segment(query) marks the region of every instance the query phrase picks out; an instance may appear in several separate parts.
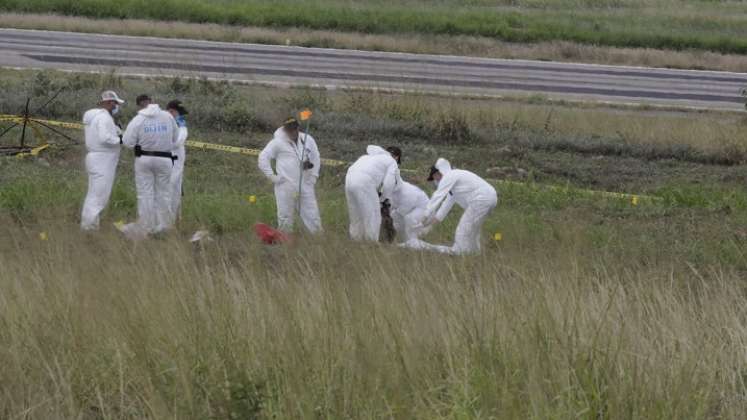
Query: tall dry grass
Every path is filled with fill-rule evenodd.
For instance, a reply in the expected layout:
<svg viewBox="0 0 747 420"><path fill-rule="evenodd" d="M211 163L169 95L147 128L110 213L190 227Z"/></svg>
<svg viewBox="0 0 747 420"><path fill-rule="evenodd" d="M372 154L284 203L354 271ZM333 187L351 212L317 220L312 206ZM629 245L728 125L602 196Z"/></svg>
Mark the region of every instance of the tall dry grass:
<svg viewBox="0 0 747 420"><path fill-rule="evenodd" d="M88 237L65 225L49 226L47 242L39 239L35 230L4 219L0 252L0 417L36 419L103 418L400 418L404 419L529 418L742 418L747 406L744 365L747 349L745 290L740 274L723 266L688 268L684 261L664 260L652 266L599 253L588 254L574 247L517 250L489 248L481 258L451 258L351 243L333 234L288 248L264 248L237 233L197 249L176 238L133 245L110 233Z"/></svg>

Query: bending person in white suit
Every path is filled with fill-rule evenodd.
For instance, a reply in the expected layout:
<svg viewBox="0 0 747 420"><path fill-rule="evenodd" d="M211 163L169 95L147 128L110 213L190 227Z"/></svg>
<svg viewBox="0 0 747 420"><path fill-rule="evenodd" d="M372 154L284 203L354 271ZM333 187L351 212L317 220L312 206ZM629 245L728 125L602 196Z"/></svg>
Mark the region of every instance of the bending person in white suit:
<svg viewBox="0 0 747 420"><path fill-rule="evenodd" d="M457 227L453 246L444 251L457 255L479 253L481 246L480 242L482 226L490 213L497 205L497 194L495 189L485 180L473 173L465 170L453 169L447 160L439 158L430 173L428 180L437 183L437 189L431 197L422 220L424 226L429 227L444 220L455 203L459 205L465 210Z"/></svg>
<svg viewBox="0 0 747 420"><path fill-rule="evenodd" d="M423 235L427 234L430 229L422 227L422 219L424 218L429 199L428 195L420 188L406 181L402 181L394 191L391 202L392 206L391 215L397 235L401 238L401 242L408 243L416 242Z"/></svg>
<svg viewBox="0 0 747 420"><path fill-rule="evenodd" d="M381 203L390 199L399 181L398 161L401 156L401 151L395 147L391 147L386 150L378 146L370 145L367 148L367 154L360 157L347 171L345 182L345 190L350 222L349 230L351 239L358 240L378 241L380 233L382 219L381 214Z"/></svg>

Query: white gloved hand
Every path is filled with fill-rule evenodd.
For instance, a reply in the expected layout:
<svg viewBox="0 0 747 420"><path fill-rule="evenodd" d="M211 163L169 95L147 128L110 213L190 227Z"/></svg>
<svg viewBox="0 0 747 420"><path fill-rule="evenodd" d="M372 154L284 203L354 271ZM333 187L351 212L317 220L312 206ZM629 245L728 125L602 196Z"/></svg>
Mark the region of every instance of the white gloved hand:
<svg viewBox="0 0 747 420"><path fill-rule="evenodd" d="M284 181L285 180L281 177L277 175L273 175L268 179L275 185L279 185L283 183Z"/></svg>

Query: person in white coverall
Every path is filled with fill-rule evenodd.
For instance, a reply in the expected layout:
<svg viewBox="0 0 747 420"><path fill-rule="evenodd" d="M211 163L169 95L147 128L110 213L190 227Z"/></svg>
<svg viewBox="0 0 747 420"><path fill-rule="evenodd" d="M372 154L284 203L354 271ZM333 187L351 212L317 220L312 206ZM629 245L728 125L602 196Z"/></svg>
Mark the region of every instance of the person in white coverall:
<svg viewBox="0 0 747 420"><path fill-rule="evenodd" d="M392 195L400 180L398 161L402 155L398 148L391 147L389 151L374 145L368 145L367 154L360 157L347 171L345 182L345 190L350 222L349 230L351 239L358 240L378 241L381 227L381 205L386 199L391 201Z"/></svg>
<svg viewBox="0 0 747 420"><path fill-rule="evenodd" d="M186 121L187 110L179 100L173 100L167 104L166 109L174 118L177 123L179 133L177 141L174 148L175 161L172 169L171 180L171 214L175 219L179 219L181 203L183 178L186 156L186 141L188 137L188 131Z"/></svg>
<svg viewBox="0 0 747 420"><path fill-rule="evenodd" d="M423 225L427 227L443 221L455 203L459 205L465 210L457 227L453 246L445 251L457 255L478 253L480 249L481 228L488 215L497 206L497 194L495 189L487 182L475 174L466 170L452 169L450 163L443 158L439 158L432 169L428 180L438 183L437 189L433 194L427 206L423 220Z"/></svg>
<svg viewBox="0 0 747 420"><path fill-rule="evenodd" d="M99 107L87 111L83 117L87 154L85 160L85 164L88 175L88 190L85 198L81 215L81 229L86 230L95 230L99 228L100 214L108 204L113 186L121 148L121 131L114 122L113 115L117 114L120 106L125 102L112 91L107 91L102 93Z"/></svg>
<svg viewBox="0 0 747 420"><path fill-rule="evenodd" d="M141 108L136 117L128 124L123 137L123 143L126 147L135 149L135 176L138 204L138 221L136 225L142 232L149 234L164 232L172 226L173 218L171 211L171 176L173 165L173 156L174 148L178 141L179 133L176 121L168 112L164 111L156 104L151 103L151 99L146 95L140 95L137 100L137 104Z"/></svg>
<svg viewBox="0 0 747 420"><path fill-rule="evenodd" d="M391 200L392 209L391 214L396 232L401 238L403 242L410 242L427 233L431 229L423 228L422 223L429 200L428 195L420 188L406 181L402 181L394 190Z"/></svg>
<svg viewBox="0 0 747 420"><path fill-rule="evenodd" d="M318 233L322 231L322 225L315 193L315 186L319 176L321 161L317 145L314 138L310 135L301 131L297 119L291 118L275 131L273 138L260 153L258 160L258 166L262 173L273 183L277 209L278 229L288 232L293 230L296 210L300 210L300 217L305 226L310 233ZM271 160L275 160L275 171L272 167Z"/></svg>

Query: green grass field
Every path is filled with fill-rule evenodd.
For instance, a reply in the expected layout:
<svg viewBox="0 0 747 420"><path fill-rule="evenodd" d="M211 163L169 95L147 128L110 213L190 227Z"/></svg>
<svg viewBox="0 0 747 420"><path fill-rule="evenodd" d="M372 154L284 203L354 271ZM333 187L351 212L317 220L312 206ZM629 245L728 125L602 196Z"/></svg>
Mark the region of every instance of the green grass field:
<svg viewBox="0 0 747 420"><path fill-rule="evenodd" d="M55 147L38 159L0 158L0 399L0 417L37 419L206 418L394 418L398 419L581 418L630 419L713 418L740 419L747 408L744 362L747 355L745 227L747 223L742 117L737 114L650 111L389 95L361 92L274 89L178 79L130 79L117 76L5 71L0 72L0 113L17 113L29 94L36 104L64 85L68 87L42 116L76 122L101 89L112 86L126 98L150 91L160 103L179 96L191 107L190 126L193 138L248 147L261 147L281 119L309 105L315 112L313 131L324 157L351 161L370 143L401 145L405 151L404 168L416 171L409 178L421 184L426 170L440 154L480 174L517 184L497 183L502 199L484 229L484 255L451 259L382 245L350 243L346 238L347 217L342 187L344 171L324 167L318 192L326 233L320 237L301 236L293 247L261 246L249 230L256 221L274 222L274 200L252 157L208 151L188 151L183 218L178 230L164 239L130 244L110 224L135 218L135 199L131 157L124 152L112 200L99 235L84 235L77 230L78 214L86 183L80 146ZM451 241L458 216L457 211L427 239L443 243ZM588 193L589 189L648 194L638 202ZM210 229L215 241L196 247L186 241L196 229ZM135 109L128 103L122 117L130 119Z"/></svg>
<svg viewBox="0 0 747 420"><path fill-rule="evenodd" d="M657 1L626 0L488 1L409 1L403 2L326 0L313 2L294 0L273 1L227 0L206 2L195 0L163 0L159 1L121 0L116 2L101 0L0 0L0 10L29 13L51 13L98 18L142 18L155 20L229 24L243 26L320 29L370 34L413 33L435 35L462 35L486 37L505 41L527 43L547 41L560 41L607 46L680 50L693 49L735 54L747 53L747 6L740 2L688 1L661 0Z"/></svg>

